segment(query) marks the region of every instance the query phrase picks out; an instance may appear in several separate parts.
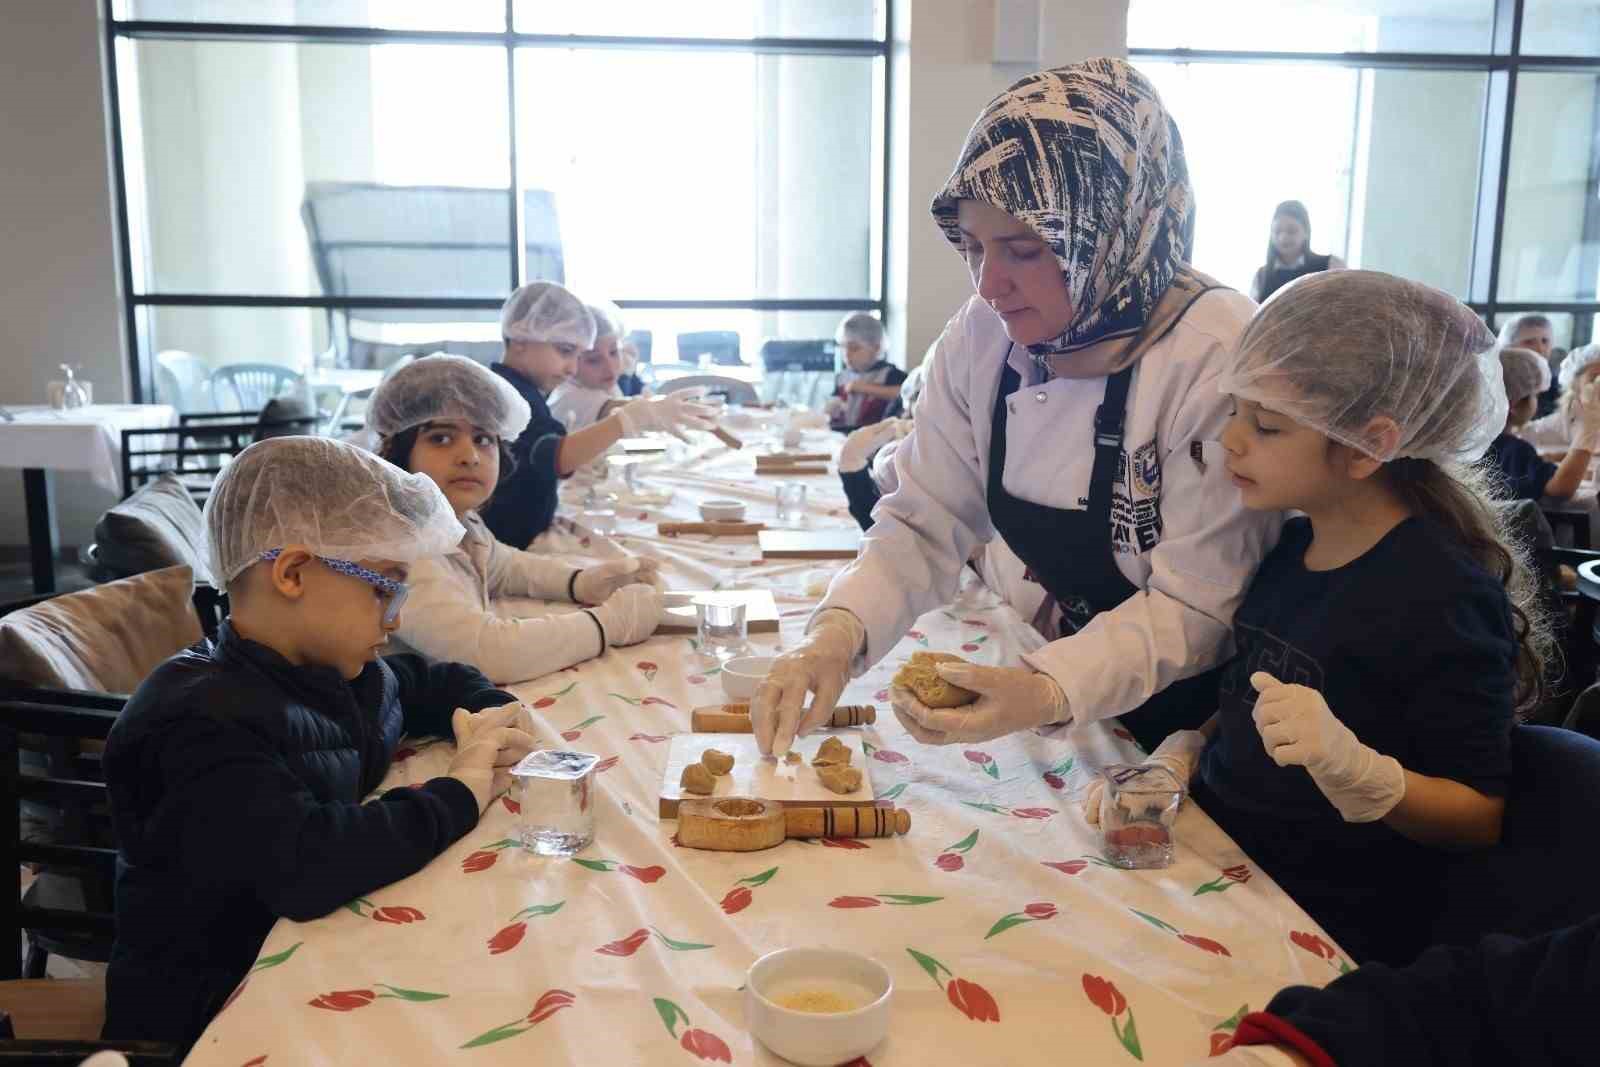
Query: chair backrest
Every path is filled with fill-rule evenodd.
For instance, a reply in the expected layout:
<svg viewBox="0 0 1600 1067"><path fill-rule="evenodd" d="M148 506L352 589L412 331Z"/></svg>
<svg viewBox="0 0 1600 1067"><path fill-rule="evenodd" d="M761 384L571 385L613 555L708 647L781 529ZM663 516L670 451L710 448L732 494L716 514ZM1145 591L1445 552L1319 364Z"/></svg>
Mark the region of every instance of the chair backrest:
<svg viewBox="0 0 1600 1067"><path fill-rule="evenodd" d="M156 379L158 399L182 412L212 410L215 406L211 382L211 369L205 361L190 353L177 350L167 350L156 354Z"/></svg>
<svg viewBox="0 0 1600 1067"><path fill-rule="evenodd" d="M653 343L653 335L651 330L633 330L625 335L625 339L633 343L638 351L639 364L650 363Z"/></svg>
<svg viewBox="0 0 1600 1067"><path fill-rule="evenodd" d="M740 406L756 406L761 402L755 388L749 383L725 376L713 375L692 375L673 379L661 384L657 391L664 394L695 387L704 387L708 395L723 395L729 404Z"/></svg>
<svg viewBox="0 0 1600 1067"><path fill-rule="evenodd" d="M233 363L217 368L212 374L212 389L223 403L235 403L238 409L258 412L273 398L289 395L306 396L306 385L304 377L290 368L281 365L268 363Z"/></svg>
<svg viewBox="0 0 1600 1067"><path fill-rule="evenodd" d="M308 182L301 212L313 262L324 296L423 294L433 297L503 297L510 282L510 201L504 189L449 186L398 186L372 182ZM524 189L524 229L525 279L564 282L564 257L555 195L547 189ZM328 312L335 351L342 357L349 353L350 322L452 322L478 318L476 314L449 310L358 308ZM428 351L444 349L436 343Z"/></svg>
<svg viewBox="0 0 1600 1067"><path fill-rule="evenodd" d="M763 368L768 373L783 371L805 371L834 373L837 369L837 344L827 339L808 340L766 340L760 350L760 357Z"/></svg>
<svg viewBox="0 0 1600 1067"><path fill-rule="evenodd" d="M713 365L745 365L740 357L740 338L738 333L733 331L697 331L677 334L678 357L681 362L695 363L701 355L708 355Z"/></svg>
<svg viewBox="0 0 1600 1067"><path fill-rule="evenodd" d="M184 483L199 504L208 496L215 477L230 458L259 439L262 428L260 411L191 412L180 414L178 428L139 428L122 430L122 483L124 500L144 484L167 474L174 474ZM280 431L315 433L321 417L314 415L274 417L271 424Z"/></svg>
<svg viewBox="0 0 1600 1067"><path fill-rule="evenodd" d="M1506 804L1500 845L1452 857L1440 886L1434 942L1467 945L1492 932L1528 937L1582 921L1597 912L1596 886L1600 884L1600 854L1594 847L1596 825L1600 827L1600 741L1557 727L1516 725L1511 736L1513 771Z"/></svg>
<svg viewBox="0 0 1600 1067"><path fill-rule="evenodd" d="M762 400L769 402L819 409L835 389L837 357L835 342L825 339L810 340L769 340L763 343L760 353L764 374L762 382Z"/></svg>

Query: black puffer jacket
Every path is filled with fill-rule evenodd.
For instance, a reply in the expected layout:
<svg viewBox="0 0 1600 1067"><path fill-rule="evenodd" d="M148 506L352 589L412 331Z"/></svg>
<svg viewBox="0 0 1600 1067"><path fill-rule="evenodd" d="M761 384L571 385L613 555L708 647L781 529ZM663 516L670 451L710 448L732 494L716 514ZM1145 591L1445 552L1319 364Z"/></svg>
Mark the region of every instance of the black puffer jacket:
<svg viewBox="0 0 1600 1067"><path fill-rule="evenodd" d="M106 1037L192 1043L246 973L276 919L310 920L420 869L475 825L479 814L471 790L454 778L440 778L363 805L360 800L382 781L402 734L451 736L449 719L456 706L478 711L516 699L494 688L475 668L402 654L377 660L349 683L331 669L295 667L271 649L242 638L225 621L215 641L202 641L164 663L135 692L111 732L103 759L119 847L116 901L118 937L107 977Z"/></svg>

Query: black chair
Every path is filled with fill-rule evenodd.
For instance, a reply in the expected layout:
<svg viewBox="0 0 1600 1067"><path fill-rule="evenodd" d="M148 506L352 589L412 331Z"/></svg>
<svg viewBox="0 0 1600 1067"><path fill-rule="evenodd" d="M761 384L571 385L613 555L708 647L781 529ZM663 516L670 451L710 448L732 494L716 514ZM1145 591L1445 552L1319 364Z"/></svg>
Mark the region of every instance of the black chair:
<svg viewBox="0 0 1600 1067"><path fill-rule="evenodd" d="M761 346L760 359L763 368L762 397L766 403L782 403L819 409L834 390L837 367L837 345L830 339L810 340L768 340Z"/></svg>
<svg viewBox="0 0 1600 1067"><path fill-rule="evenodd" d="M633 343L638 353L638 364L646 364L651 362L651 358L653 343L653 335L651 330L633 330L625 335L625 340Z"/></svg>
<svg viewBox="0 0 1600 1067"><path fill-rule="evenodd" d="M142 485L168 472L182 479L197 503L203 503L226 460L258 440L273 436L315 433L321 420L320 414L280 415L263 412L241 411L179 414L179 426L126 429L122 431L122 478L123 500Z"/></svg>
<svg viewBox="0 0 1600 1067"><path fill-rule="evenodd" d="M1587 550L1592 549L1590 512L1582 507L1553 506L1541 508L1554 533L1557 545Z"/></svg>
<svg viewBox="0 0 1600 1067"><path fill-rule="evenodd" d="M1564 728L1600 741L1600 683L1590 686L1580 693L1574 701L1563 723Z"/></svg>
<svg viewBox="0 0 1600 1067"><path fill-rule="evenodd" d="M733 331L697 331L677 334L678 361L692 364L697 362L700 356L707 355L713 365L730 366L746 366L740 355L740 338L738 333Z"/></svg>
<svg viewBox="0 0 1600 1067"><path fill-rule="evenodd" d="M1470 945L1491 932L1530 937L1582 921L1600 911L1600 854L1594 847L1596 826L1600 824L1600 741L1557 727L1519 725L1512 728L1512 775L1506 803L1501 844L1495 847L1454 856L1438 889L1438 911L1433 930L1433 943Z"/></svg>

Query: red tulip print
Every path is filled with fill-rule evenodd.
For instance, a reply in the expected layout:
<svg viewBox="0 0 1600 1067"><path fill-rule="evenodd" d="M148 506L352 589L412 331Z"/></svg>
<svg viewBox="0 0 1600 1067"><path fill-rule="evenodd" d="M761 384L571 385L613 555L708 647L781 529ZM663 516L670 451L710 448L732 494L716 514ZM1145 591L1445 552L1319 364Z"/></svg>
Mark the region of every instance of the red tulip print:
<svg viewBox="0 0 1600 1067"><path fill-rule="evenodd" d="M1115 736L1125 741L1134 742L1135 738L1129 731L1121 727L1115 727L1112 731Z"/></svg>
<svg viewBox="0 0 1600 1067"><path fill-rule="evenodd" d="M980 985L963 978L957 977L940 961L909 947L907 951L937 985L944 990L951 1005L964 1014L969 1020L981 1022L1000 1022L1000 1014L998 1006L992 995Z"/></svg>
<svg viewBox="0 0 1600 1067"><path fill-rule="evenodd" d="M1217 941L1196 935L1188 934L1178 934L1179 939L1204 951L1223 956L1231 956L1229 950Z"/></svg>
<svg viewBox="0 0 1600 1067"><path fill-rule="evenodd" d="M460 1047L464 1049L483 1046L518 1036L529 1031L558 1012L574 1004L576 1000L575 995L565 990L551 989L540 996L526 1017L513 1020L479 1035Z"/></svg>
<svg viewBox="0 0 1600 1067"><path fill-rule="evenodd" d="M690 675L687 679L688 683L692 685L702 685L707 682L707 678L703 675Z"/></svg>
<svg viewBox="0 0 1600 1067"><path fill-rule="evenodd" d="M905 906L916 906L941 901L943 897L889 893L882 893L874 896L845 896L837 897L829 903L830 907L848 909L872 907L882 905Z"/></svg>
<svg viewBox="0 0 1600 1067"><path fill-rule="evenodd" d="M734 914L743 910L751 903L753 896L749 887L739 886L731 890L721 899L720 906L725 914Z"/></svg>
<svg viewBox="0 0 1600 1067"><path fill-rule="evenodd" d="M962 651L969 652L975 652L980 650L980 644L972 642L963 643L961 647Z"/></svg>
<svg viewBox="0 0 1600 1067"><path fill-rule="evenodd" d="M526 932L527 926L526 922L516 922L503 928L488 940L489 954L502 954L516 947L522 940Z"/></svg>
<svg viewBox="0 0 1600 1067"><path fill-rule="evenodd" d="M985 936L985 940L1018 925L1034 921L1041 921L1053 918L1058 914L1056 906L1049 902L1036 902L1028 905L1020 911L1007 914L995 922Z"/></svg>
<svg viewBox="0 0 1600 1067"><path fill-rule="evenodd" d="M647 661L636 662L636 668L645 675L647 681L653 682L655 676L658 670L658 665L653 662Z"/></svg>
<svg viewBox="0 0 1600 1067"><path fill-rule="evenodd" d="M649 938L649 929L640 928L624 938L610 942L595 950L596 953L620 957L632 956Z"/></svg>
<svg viewBox="0 0 1600 1067"><path fill-rule="evenodd" d="M1230 881L1241 884L1248 881L1251 875L1250 868L1246 865L1236 865L1223 870L1222 875Z"/></svg>
<svg viewBox="0 0 1600 1067"><path fill-rule="evenodd" d="M1055 809L1035 807L1012 809L1010 813L1013 817L1028 819L1047 819L1057 813Z"/></svg>
<svg viewBox="0 0 1600 1067"><path fill-rule="evenodd" d="M874 699L881 702L889 700L889 689L881 689L874 694Z"/></svg>
<svg viewBox="0 0 1600 1067"><path fill-rule="evenodd" d="M998 765L988 753L977 750L966 750L963 754L965 759L972 763L993 779L998 779L999 771Z"/></svg>
<svg viewBox="0 0 1600 1067"><path fill-rule="evenodd" d="M1242 885L1250 880L1252 873L1247 865L1240 864L1223 869L1217 878L1202 884L1194 890L1193 895L1201 895L1206 893L1223 892L1237 885Z"/></svg>
<svg viewBox="0 0 1600 1067"><path fill-rule="evenodd" d="M261 1067L268 1062L268 1055L261 1055L244 1062L240 1067Z"/></svg>
<svg viewBox="0 0 1600 1067"><path fill-rule="evenodd" d="M664 699L652 696L644 698L641 702L641 706L664 706L677 711L676 705Z"/></svg>
<svg viewBox="0 0 1600 1067"><path fill-rule="evenodd" d="M531 706L535 709L543 709L552 706L556 703L557 698L550 696L544 696L535 700Z"/></svg>
<svg viewBox="0 0 1600 1067"><path fill-rule="evenodd" d="M1250 1011L1248 1004L1244 1004L1231 1017L1218 1024L1210 1035L1210 1057L1219 1056L1233 1048L1237 1029L1241 1021Z"/></svg>
<svg viewBox="0 0 1600 1067"><path fill-rule="evenodd" d="M379 983L377 987L387 991L380 993L370 989L336 991L320 995L307 1002L310 1006L332 1011L345 1012L367 1006L377 999L392 998L412 1002L423 1002L448 998L447 994L433 993L407 989Z"/></svg>
<svg viewBox="0 0 1600 1067"><path fill-rule="evenodd" d="M425 915L418 909L411 907L399 906L379 907L371 916L375 921L398 924L407 924L425 919Z"/></svg>
<svg viewBox="0 0 1600 1067"><path fill-rule="evenodd" d="M1234 1047L1234 1034L1225 1032L1213 1032L1210 1036L1210 1057L1217 1057L1230 1050Z"/></svg>
<svg viewBox="0 0 1600 1067"><path fill-rule="evenodd" d="M581 735L584 729L596 722L600 721L605 717L601 715L596 715L582 721L561 733L561 737L568 742L577 740Z"/></svg>
<svg viewBox="0 0 1600 1067"><path fill-rule="evenodd" d="M1290 934L1291 942L1308 952L1334 965L1340 975L1349 973L1352 969L1346 960L1339 956L1337 949L1330 943L1314 933L1295 931Z"/></svg>
<svg viewBox="0 0 1600 1067"><path fill-rule="evenodd" d="M512 814L516 815L521 813L521 805L518 801L511 799L509 792L501 795L500 799L507 811Z"/></svg>
<svg viewBox="0 0 1600 1067"><path fill-rule="evenodd" d="M873 758L881 762L888 763L910 763L908 757L896 751L879 748L872 754Z"/></svg>
<svg viewBox="0 0 1600 1067"><path fill-rule="evenodd" d="M1088 864L1086 860L1071 860L1069 861L1046 861L1041 864L1054 869L1068 875L1076 875L1085 870Z"/></svg>
<svg viewBox="0 0 1600 1067"><path fill-rule="evenodd" d="M1046 903L1033 903L1026 906L1022 911L1031 919L1040 920L1053 918L1058 913L1055 904L1044 902Z"/></svg>
<svg viewBox="0 0 1600 1067"><path fill-rule="evenodd" d="M599 761L594 768L594 774L604 773L617 765L619 761L619 757L615 756L610 756Z"/></svg>
<svg viewBox="0 0 1600 1067"><path fill-rule="evenodd" d="M498 858L498 853L480 850L472 853L462 861L462 870L467 873L475 873L483 871L494 865Z"/></svg>
<svg viewBox="0 0 1600 1067"><path fill-rule="evenodd" d="M668 735L656 735L641 733L634 733L627 739L631 741L641 741L649 743L659 743L668 740Z"/></svg>
<svg viewBox="0 0 1600 1067"><path fill-rule="evenodd" d="M404 762L415 756L418 750L410 745L401 745L395 752L391 763L397 764Z"/></svg>
<svg viewBox="0 0 1600 1067"><path fill-rule="evenodd" d="M656 882L666 873L665 868L657 865L638 867L624 864L620 866L619 870L643 883L648 884Z"/></svg>
<svg viewBox="0 0 1600 1067"><path fill-rule="evenodd" d="M1059 790L1064 788L1065 783L1063 778L1052 772L1047 772L1042 776L1045 783L1053 789Z"/></svg>
<svg viewBox="0 0 1600 1067"><path fill-rule="evenodd" d="M576 687L577 683L573 681L565 688L556 692L539 697L532 704L533 709L543 709L552 706L562 697L568 694Z"/></svg>
<svg viewBox="0 0 1600 1067"><path fill-rule="evenodd" d="M687 1014L675 1003L665 998L653 998L654 1006L671 1037L677 1038L681 1047L702 1060L729 1063L733 1062L731 1052L721 1038L711 1032L693 1027ZM681 1037L676 1033L680 1022L686 1027Z"/></svg>
<svg viewBox="0 0 1600 1067"><path fill-rule="evenodd" d="M964 867L964 861L963 856L957 853L946 852L941 854L935 859L934 864L938 869L949 872L957 871Z"/></svg>
<svg viewBox="0 0 1600 1067"><path fill-rule="evenodd" d="M880 903L876 897L862 896L839 896L828 903L830 907L844 909L878 907Z"/></svg>
<svg viewBox="0 0 1600 1067"><path fill-rule="evenodd" d="M1128 1008L1126 999L1113 983L1105 979L1085 973L1082 977L1082 983L1085 994L1092 1003L1110 1017L1114 1033L1126 1050L1137 1060L1142 1061L1142 1051L1139 1044L1133 1014L1128 1011L1126 1024L1120 1024L1119 1019Z"/></svg>
<svg viewBox="0 0 1600 1067"><path fill-rule="evenodd" d="M687 1029L681 1037L679 1042L683 1048L704 1060L731 1063L732 1059L728 1046L718 1037L710 1032L698 1029Z"/></svg>

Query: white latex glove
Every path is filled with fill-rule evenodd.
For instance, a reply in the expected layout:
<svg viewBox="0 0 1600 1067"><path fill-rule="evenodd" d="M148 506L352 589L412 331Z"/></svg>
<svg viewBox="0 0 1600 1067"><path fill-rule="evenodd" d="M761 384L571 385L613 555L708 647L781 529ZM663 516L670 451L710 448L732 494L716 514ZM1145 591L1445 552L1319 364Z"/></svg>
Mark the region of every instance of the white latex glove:
<svg viewBox="0 0 1600 1067"><path fill-rule="evenodd" d="M898 419L887 419L853 431L846 438L838 457L838 469L841 474L865 469L872 456L887 443L898 438Z"/></svg>
<svg viewBox="0 0 1600 1067"><path fill-rule="evenodd" d="M1592 380L1581 385L1573 402L1574 430L1573 447L1594 453L1600 453L1600 387Z"/></svg>
<svg viewBox="0 0 1600 1067"><path fill-rule="evenodd" d="M1249 681L1259 694L1252 715L1268 755L1280 766L1302 765L1322 792L1348 822L1368 822L1382 819L1405 795L1405 773L1398 761L1365 745L1331 711L1319 691L1298 685L1282 683L1264 671L1252 674Z"/></svg>
<svg viewBox="0 0 1600 1067"><path fill-rule="evenodd" d="M655 585L657 581L658 560L639 557L630 557L623 559L611 561L582 569L572 585L577 602L587 604L601 604L617 591L628 585L641 583Z"/></svg>
<svg viewBox="0 0 1600 1067"><path fill-rule="evenodd" d="M517 701L474 713L458 707L451 718L455 743L458 749L465 747L476 736L485 730L506 727L511 727L533 735L534 723L531 711L524 703Z"/></svg>
<svg viewBox="0 0 1600 1067"><path fill-rule="evenodd" d="M663 595L653 586L636 582L623 586L592 611L604 630L607 644L613 647L631 645L643 641L653 634L660 622L664 607Z"/></svg>
<svg viewBox="0 0 1600 1067"><path fill-rule="evenodd" d="M895 685L891 690L891 701L897 718L918 742L935 745L988 740L1045 724L1067 721L1070 717L1066 695L1050 676L1026 667L991 667L960 663L940 663L936 668L945 680L981 694L975 703L958 708L936 709L924 705L911 691Z"/></svg>
<svg viewBox="0 0 1600 1067"><path fill-rule="evenodd" d="M1266 1045L1236 1046L1218 1057L1197 1058L1189 1063L1188 1067L1308 1067L1310 1061L1296 1053L1276 1046Z"/></svg>
<svg viewBox="0 0 1600 1067"><path fill-rule="evenodd" d="M649 399L635 400L620 407L615 414L622 426L624 436L637 436L648 431L659 431L669 433L685 441L689 440L684 431L691 429L709 431L715 427L715 409L699 401L699 395L692 390L686 389Z"/></svg>
<svg viewBox="0 0 1600 1067"><path fill-rule="evenodd" d="M795 738L807 733L829 718L850 677L852 661L865 646L866 634L861 622L847 610L831 609L819 613L807 634L796 647L778 657L757 689L750 703L753 731L762 755L781 754L790 750ZM810 708L803 707L807 692L813 693Z"/></svg>
<svg viewBox="0 0 1600 1067"><path fill-rule="evenodd" d="M1171 773L1186 791L1191 782L1207 740L1204 734L1197 730L1182 730L1169 735L1145 761L1145 765L1158 764ZM1103 777L1096 776L1090 783L1082 799L1082 812L1089 825L1098 827L1105 782Z"/></svg>
<svg viewBox="0 0 1600 1067"><path fill-rule="evenodd" d="M473 792L480 816L495 797L509 788L512 783L510 769L538 745L533 736L508 726L478 732L466 747L458 749L447 770L447 776L457 778ZM458 719L467 713L460 708L455 714Z"/></svg>

